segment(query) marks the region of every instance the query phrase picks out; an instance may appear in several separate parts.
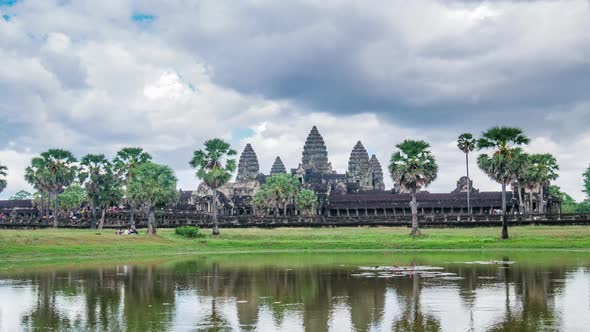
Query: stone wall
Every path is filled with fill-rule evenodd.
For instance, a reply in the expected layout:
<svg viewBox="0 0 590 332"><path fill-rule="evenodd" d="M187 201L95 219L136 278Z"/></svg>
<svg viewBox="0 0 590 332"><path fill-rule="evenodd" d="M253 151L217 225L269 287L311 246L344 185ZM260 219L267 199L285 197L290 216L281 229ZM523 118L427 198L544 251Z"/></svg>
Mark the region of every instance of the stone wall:
<svg viewBox="0 0 590 332"><path fill-rule="evenodd" d="M411 216L382 216L342 217L315 216L311 217L297 216L278 217L268 216L263 217L255 216L219 216L220 227L225 228L258 227L311 227L334 226L411 226ZM463 227L486 226L501 226L501 215L419 215L419 222L422 227ZM550 224L590 224L590 214L535 215L522 215L512 214L507 216L509 225ZM169 212L157 214L156 218L160 227L175 227L183 225L194 225L205 228L211 227L212 219L210 215L199 213L182 213ZM23 217L11 221L6 219L0 222L0 228L47 227L52 227L52 219L40 219L36 217ZM125 212L108 213L105 220L105 228L123 228L129 226L129 214ZM60 227L81 228L90 228L91 218L75 219L61 218L59 223ZM136 227L144 227L147 221L146 217L141 215L135 215Z"/></svg>

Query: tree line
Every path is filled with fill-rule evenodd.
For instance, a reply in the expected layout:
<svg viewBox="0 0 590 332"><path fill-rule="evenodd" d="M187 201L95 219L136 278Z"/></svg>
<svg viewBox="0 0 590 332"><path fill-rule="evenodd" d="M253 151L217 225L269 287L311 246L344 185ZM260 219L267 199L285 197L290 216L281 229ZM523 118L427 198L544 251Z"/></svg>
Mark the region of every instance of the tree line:
<svg viewBox="0 0 590 332"><path fill-rule="evenodd" d="M36 191L33 197L38 203L43 217L49 217L49 211L53 208L53 226L58 227L58 210L70 210L80 206L83 201L91 204L92 228L101 228L107 208L122 202L129 206L131 227L135 226L135 210L140 208L148 212L148 233L156 233L155 209L174 202L179 198L176 189L177 179L171 167L154 163L150 154L138 147L126 147L117 152L111 161L102 154L87 154L78 161L71 152L61 149L50 149L33 158L30 165L25 170L25 179ZM524 187L530 191L538 189L540 200L537 212L545 213L544 190L548 185L549 194L560 199L564 207L564 212L590 212L590 165L583 175L585 191L588 197L583 203L577 203L556 186L550 186L550 181L557 179L559 167L555 158L550 154L528 154L521 148L531 141L520 128L506 127L492 127L476 139L471 133L461 134L457 140L457 147L465 154L467 182L467 205L471 213L470 199L471 183L469 176L469 154L476 149L483 152L477 158L477 166L493 180L501 184L502 196L502 214L506 215L506 189L508 185L516 185L519 198L519 213L532 213L532 194L529 204L525 204L522 194ZM416 194L435 180L438 174L438 165L427 141L408 139L396 145L397 150L393 152L388 167L392 180L411 195L412 225L411 235L419 235ZM289 209L296 208L305 215L314 215L319 199L313 190L303 189L293 175L279 174L266 179L253 198L252 203L258 214L287 214ZM196 170L195 175L211 189L213 198L213 235L219 234L217 213L218 189L229 181L237 167L235 157L237 153L230 144L221 139L215 138L204 142L204 148L195 151L189 165ZM7 167L0 164L0 193L6 186ZM15 194L14 199L26 199L32 197L28 192L21 191ZM505 216L502 225L502 238L509 238ZM100 223L97 219L97 211L101 212Z"/></svg>

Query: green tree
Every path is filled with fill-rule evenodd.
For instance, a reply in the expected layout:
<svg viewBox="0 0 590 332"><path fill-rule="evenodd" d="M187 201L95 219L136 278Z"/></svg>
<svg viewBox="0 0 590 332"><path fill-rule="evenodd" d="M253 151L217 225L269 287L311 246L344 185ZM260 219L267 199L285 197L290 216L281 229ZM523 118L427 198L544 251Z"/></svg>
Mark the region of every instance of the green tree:
<svg viewBox="0 0 590 332"><path fill-rule="evenodd" d="M70 151L59 149L51 149L40 154L40 156L46 169L47 181L49 192L53 195L54 199L53 226L58 227L59 196L58 195L64 191L64 189L71 185L77 177L78 168L75 164L77 160Z"/></svg>
<svg viewBox="0 0 590 332"><path fill-rule="evenodd" d="M102 179L107 167L110 167L110 164L104 155L105 154L88 154L83 156L80 163L81 167L79 174L80 183L83 183L91 203L92 213L92 220L91 227L92 229L96 228L97 221L96 218L96 211L101 190Z"/></svg>
<svg viewBox="0 0 590 332"><path fill-rule="evenodd" d="M508 232L506 220L506 187L513 178L509 163L512 157L515 152L514 147L529 143L529 138L524 135L521 129L510 127L493 127L485 132L477 142L477 146L479 150L486 149L492 149L491 154L480 154L477 161L479 168L492 179L501 184L502 190L502 239L508 239Z"/></svg>
<svg viewBox="0 0 590 332"><path fill-rule="evenodd" d="M78 184L73 184L65 189L59 196L59 208L64 211L71 211L79 209L83 203L87 201L88 197L86 189Z"/></svg>
<svg viewBox="0 0 590 332"><path fill-rule="evenodd" d="M299 183L296 178L289 174L277 174L267 178L261 188L266 192L266 198L270 209L274 210L277 216L279 214L279 210L283 209L283 215L287 215L287 209L289 204L293 204L298 193L299 189Z"/></svg>
<svg viewBox="0 0 590 332"><path fill-rule="evenodd" d="M412 197L410 204L412 212L412 228L411 235L414 236L420 235L420 231L418 226L416 194L421 188L426 187L436 179L438 171L438 166L434 157L430 150L430 144L422 140L405 140L396 146L399 150L392 154L389 166L389 171L394 182L398 184L403 189L410 192Z"/></svg>
<svg viewBox="0 0 590 332"><path fill-rule="evenodd" d="M583 172L584 190L582 190L586 193L588 198L590 198L590 166L588 166L588 167L584 173Z"/></svg>
<svg viewBox="0 0 590 332"><path fill-rule="evenodd" d="M10 197L10 200L31 200L33 197L34 196L30 193L24 190L20 190Z"/></svg>
<svg viewBox="0 0 590 332"><path fill-rule="evenodd" d="M469 153L475 149L476 145L476 140L471 133L463 133L458 137L457 144L458 148L465 154L466 170L466 174L468 183L467 200L468 213L471 213L470 198L471 186L471 182L469 174Z"/></svg>
<svg viewBox="0 0 590 332"><path fill-rule="evenodd" d="M155 209L158 207L163 207L168 204L175 202L179 196L176 190L177 179L173 171L170 167L164 165L160 165L150 162L144 162L136 170L127 187L128 197L133 203L138 203L146 206L149 212L148 223L148 234L156 234L156 228Z"/></svg>
<svg viewBox="0 0 590 332"><path fill-rule="evenodd" d="M98 229L102 229L104 225L105 217L107 208L114 205L118 205L123 198L124 194L122 187L122 182L119 176L115 173L110 164L106 168L105 172L102 176L100 182L100 193L98 199L98 204L101 209L101 217Z"/></svg>
<svg viewBox="0 0 590 332"><path fill-rule="evenodd" d="M130 182L134 177L139 166L152 160L152 156L141 148L137 147L126 147L118 151L113 161L115 173L124 178L127 197L128 197L128 187ZM135 225L134 214L135 208L131 201L127 200L130 207L130 223L133 228Z"/></svg>
<svg viewBox="0 0 590 332"><path fill-rule="evenodd" d="M37 190L36 194L38 193L34 199L40 206L42 216L47 217L49 212L50 204L49 184L50 176L47 164L43 158L39 157L34 157L31 161L31 165L25 169L25 180Z"/></svg>
<svg viewBox="0 0 590 332"><path fill-rule="evenodd" d="M548 188L548 192L549 196L556 198L560 201L561 207L561 212L567 214L576 213L578 207L578 203L568 194L562 191L560 187L556 185L550 185Z"/></svg>
<svg viewBox="0 0 590 332"><path fill-rule="evenodd" d="M576 208L576 213L581 213L586 214L590 213L590 199L587 199L578 204L578 205Z"/></svg>
<svg viewBox="0 0 590 332"><path fill-rule="evenodd" d="M84 184L92 204L93 215L92 228L96 228L96 210L99 206L102 212L100 226L97 228L102 229L104 222L106 209L113 204L118 204L122 197L121 181L114 171L112 163L107 160L103 154L88 154L82 158L81 163L80 181Z"/></svg>
<svg viewBox="0 0 590 332"><path fill-rule="evenodd" d="M231 179L232 174L236 168L236 164L235 159L230 158L238 153L231 148L230 144L220 139L215 138L205 142L205 149L194 151L193 157L189 164L192 167L196 169L196 176L201 180L212 190L213 216L213 235L218 235L219 231L217 213L217 190Z"/></svg>
<svg viewBox="0 0 590 332"><path fill-rule="evenodd" d="M521 148L513 148L513 152L511 157L509 161L509 171L512 176L512 181L516 182L517 188L517 192L519 203L519 213L524 213L524 199L522 193L523 189L527 184L527 172L530 164L530 160L529 155L524 152Z"/></svg>
<svg viewBox="0 0 590 332"><path fill-rule="evenodd" d="M272 209L274 205L269 204L270 198L269 192L263 188L260 188L254 195L252 199L252 203L254 207L256 214L261 215L269 214Z"/></svg>
<svg viewBox="0 0 590 332"><path fill-rule="evenodd" d="M8 168L4 165L0 164L0 193L6 188L7 184L7 182L5 178L7 175Z"/></svg>
<svg viewBox="0 0 590 332"><path fill-rule="evenodd" d="M531 180L531 182L535 182L539 186L540 196L539 213L545 213L544 204L545 206L544 197L544 187L549 185L550 181L557 179L559 167L555 157L550 154L534 154L529 157L530 164L528 168L527 175Z"/></svg>
<svg viewBox="0 0 590 332"><path fill-rule="evenodd" d="M314 191L307 189L302 189L297 195L296 200L297 208L305 215L309 216L314 215L318 204L318 197Z"/></svg>

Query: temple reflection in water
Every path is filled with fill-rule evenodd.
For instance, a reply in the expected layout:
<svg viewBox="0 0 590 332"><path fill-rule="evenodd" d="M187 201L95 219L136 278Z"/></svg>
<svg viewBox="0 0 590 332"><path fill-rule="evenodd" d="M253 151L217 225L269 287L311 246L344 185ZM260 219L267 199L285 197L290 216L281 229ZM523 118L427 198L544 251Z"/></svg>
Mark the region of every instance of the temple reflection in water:
<svg viewBox="0 0 590 332"><path fill-rule="evenodd" d="M590 273L587 260L579 257L548 257L549 264L530 264L518 260L513 264L480 264L463 261L434 263L431 259L415 257L415 263L439 265L453 278L422 277L418 274L394 277L356 275L363 259L339 263L324 257L316 264L305 265L316 256L303 255L294 260L290 258L290 266L280 264L282 257L241 256L232 258L200 258L172 263L151 263L143 265L127 265L71 271L24 272L20 274L0 276L0 331L44 329L60 330L161 331L214 330L303 331L494 331L583 330L590 325ZM410 257L399 264L413 264L414 258ZM510 257L494 257L505 261Z"/></svg>

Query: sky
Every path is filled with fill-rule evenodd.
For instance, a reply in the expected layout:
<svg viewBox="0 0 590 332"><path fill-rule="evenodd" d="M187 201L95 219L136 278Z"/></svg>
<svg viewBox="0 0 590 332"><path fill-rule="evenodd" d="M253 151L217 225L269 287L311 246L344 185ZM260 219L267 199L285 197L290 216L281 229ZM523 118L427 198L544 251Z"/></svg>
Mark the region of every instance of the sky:
<svg viewBox="0 0 590 332"><path fill-rule="evenodd" d="M351 150L358 140L381 161L384 171L396 144L405 139L423 139L430 142L440 168L438 179L427 189L433 192L451 192L465 171L465 155L456 148L456 136L467 131L477 136L494 125L520 126L531 139L527 151L554 154L560 165L560 178L554 182L576 199L584 199L581 175L590 162L590 28L590 0L551 1L397 0L281 0L172 0L162 1L140 0L0 0L0 162L9 168L8 185L0 197L5 199L20 189L31 190L22 175L33 156L52 147L68 149L80 157L87 153L104 153L111 158L123 146L140 146L152 154L156 162L173 166L183 190L195 189L199 183L188 163L194 150L201 148L204 141L217 136L227 140L241 153L246 143L251 143L259 158L262 173L268 173L277 154L289 169L300 164L303 144L312 126L316 125L325 140L334 169L344 173ZM469 165L475 187L483 191L500 189L477 168L475 151ZM386 186L392 187L391 179L386 175Z"/></svg>

